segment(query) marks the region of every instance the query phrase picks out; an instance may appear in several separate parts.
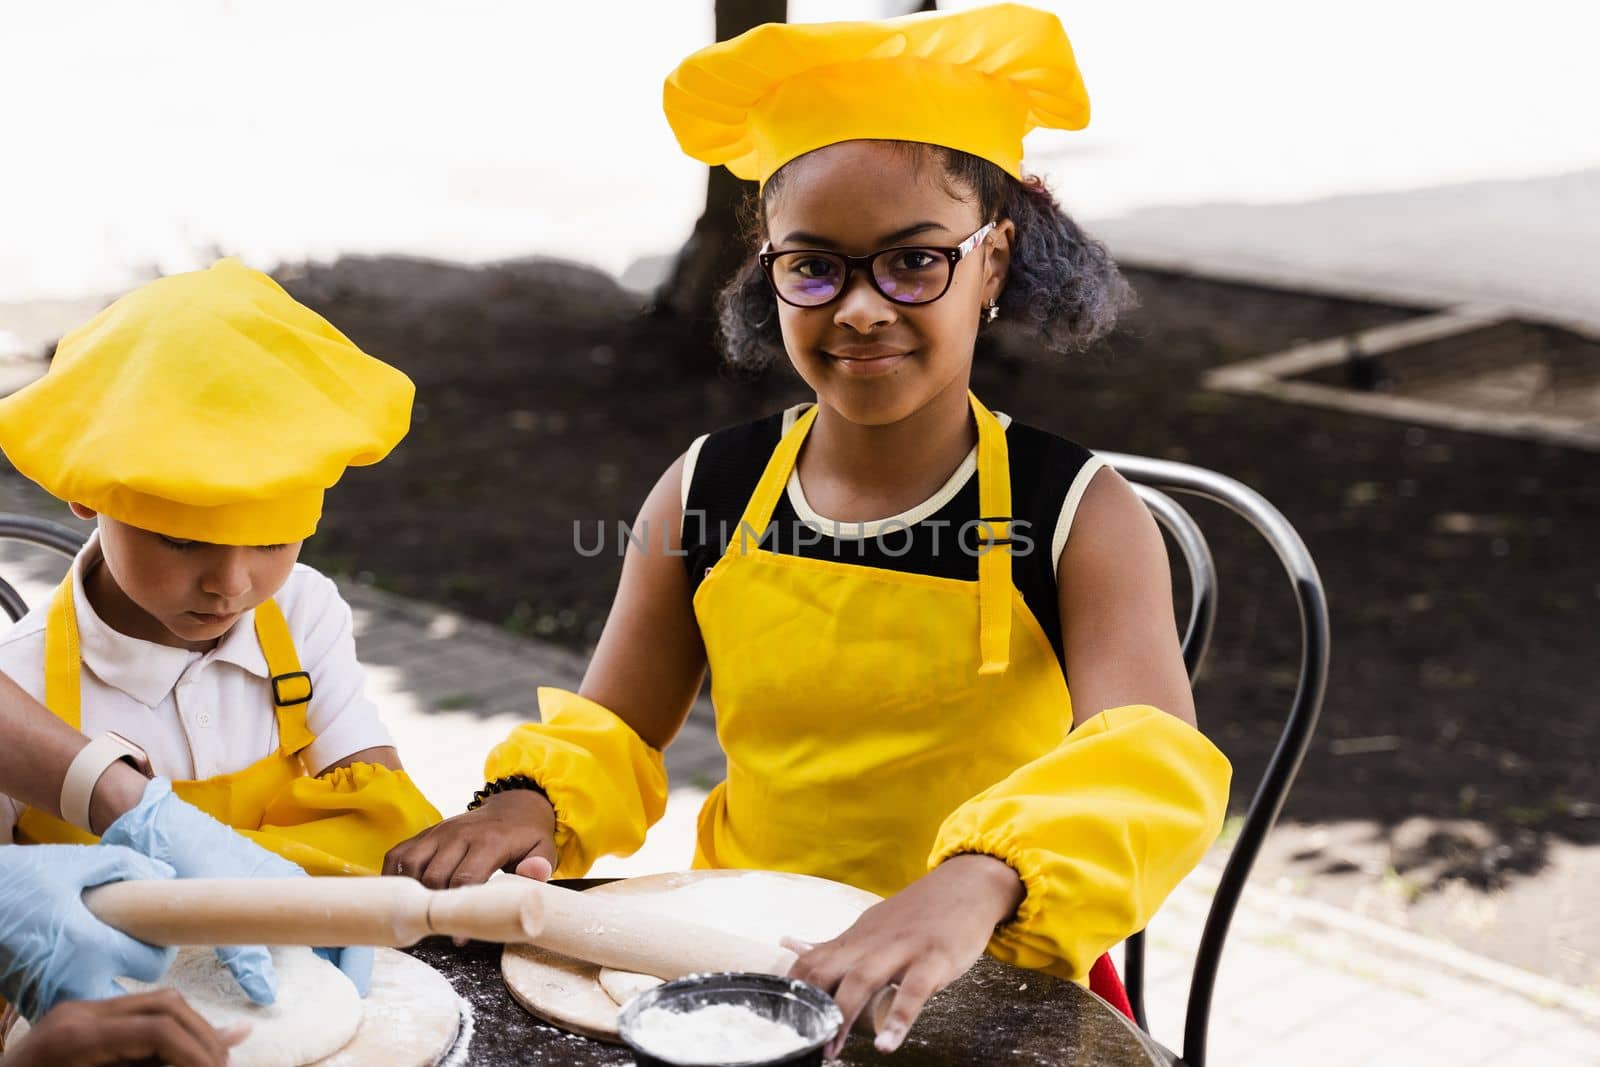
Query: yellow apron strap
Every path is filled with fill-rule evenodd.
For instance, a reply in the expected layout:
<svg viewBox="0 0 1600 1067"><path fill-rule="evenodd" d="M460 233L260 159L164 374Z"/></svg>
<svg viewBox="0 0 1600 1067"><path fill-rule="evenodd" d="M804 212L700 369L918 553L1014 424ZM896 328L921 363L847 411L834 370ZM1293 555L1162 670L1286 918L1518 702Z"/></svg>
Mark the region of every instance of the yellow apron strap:
<svg viewBox="0 0 1600 1067"><path fill-rule="evenodd" d="M315 739L307 724L306 711L312 696L312 686L309 674L302 670L287 623L274 601L269 599L254 609L255 629L261 649L267 662L280 739L280 754L290 757L310 745Z"/></svg>
<svg viewBox="0 0 1600 1067"><path fill-rule="evenodd" d="M730 538L726 551L733 552L737 544L739 555L758 545L793 469L800 448L816 417L818 407L814 405L796 419L796 423L782 439L774 451L755 490L749 500L738 527Z"/></svg>
<svg viewBox="0 0 1600 1067"><path fill-rule="evenodd" d="M72 573L70 567L68 574L53 595L47 616L45 651L45 706L74 729L81 729L81 708L80 685L81 658L79 635L76 622Z"/></svg>
<svg viewBox="0 0 1600 1067"><path fill-rule="evenodd" d="M979 483L980 536L987 535L985 544L980 545L978 565L980 628L981 675L1002 674L1008 669L1011 625L1012 577L1011 499L1008 454L1004 429L974 394L968 393L978 430L977 470Z"/></svg>
<svg viewBox="0 0 1600 1067"><path fill-rule="evenodd" d="M969 399L977 425L981 535L987 535L979 551L980 675L1004 674L1009 665L1012 590L1011 525L1011 498L1008 453L1003 426L970 391ZM749 537L759 543L796 461L801 446L819 411L815 405L802 414L774 451L726 549L744 554Z"/></svg>

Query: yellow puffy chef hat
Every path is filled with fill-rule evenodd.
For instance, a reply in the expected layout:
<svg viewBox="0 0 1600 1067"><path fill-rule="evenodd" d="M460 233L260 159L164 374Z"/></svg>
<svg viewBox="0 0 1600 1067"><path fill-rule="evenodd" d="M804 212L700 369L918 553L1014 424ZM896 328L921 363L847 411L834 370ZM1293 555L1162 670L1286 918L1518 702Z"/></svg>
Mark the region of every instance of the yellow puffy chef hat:
<svg viewBox="0 0 1600 1067"><path fill-rule="evenodd" d="M830 144L861 138L925 142L974 154L1021 178L1022 137L1035 127L1082 129L1090 120L1087 95L1067 36L1056 16L1024 5L1007 3L955 13L927 13L876 21L763 25L692 54L666 79L663 108L684 152L705 163L724 164L738 177L762 181L795 157Z"/></svg>
<svg viewBox="0 0 1600 1067"><path fill-rule="evenodd" d="M126 295L61 340L47 375L0 402L0 447L18 470L60 499L81 503L115 519L176 538L235 545L265 545L298 541L315 531L325 490L350 466L377 463L408 430L414 387L405 374L365 354L319 315L297 302L269 277L228 258L206 270L163 278Z"/></svg>

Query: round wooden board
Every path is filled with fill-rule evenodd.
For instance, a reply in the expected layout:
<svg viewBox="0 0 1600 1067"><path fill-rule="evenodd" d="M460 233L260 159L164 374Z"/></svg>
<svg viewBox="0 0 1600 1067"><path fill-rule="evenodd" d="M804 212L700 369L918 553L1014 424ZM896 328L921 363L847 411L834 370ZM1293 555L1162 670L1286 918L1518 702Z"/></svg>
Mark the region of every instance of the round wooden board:
<svg viewBox="0 0 1600 1067"><path fill-rule="evenodd" d="M830 939L847 929L857 915L880 900L875 894L828 880L796 874L732 870L709 870L662 874L626 879L589 889L587 893L622 899L632 905L775 943L785 935L816 943ZM502 956L502 976L511 995L533 1015L556 1026L595 1040L618 1043L616 1024L619 1007L599 984L600 967L527 945L507 945Z"/></svg>
<svg viewBox="0 0 1600 1067"><path fill-rule="evenodd" d="M435 1067L455 1046L461 1023L461 1000L447 980L430 966L396 950L380 947L375 953L371 985L363 1004L363 1020L352 1040L332 1056L316 1061L315 1067ZM19 1019L6 1037L7 1048L20 1041L28 1031L27 1021Z"/></svg>

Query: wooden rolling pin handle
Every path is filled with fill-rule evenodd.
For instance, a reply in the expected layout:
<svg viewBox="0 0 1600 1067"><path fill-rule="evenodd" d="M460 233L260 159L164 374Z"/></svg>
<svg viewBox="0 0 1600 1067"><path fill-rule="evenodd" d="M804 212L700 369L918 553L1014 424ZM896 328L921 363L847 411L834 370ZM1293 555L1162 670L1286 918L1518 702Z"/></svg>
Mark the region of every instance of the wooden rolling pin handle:
<svg viewBox="0 0 1600 1067"><path fill-rule="evenodd" d="M786 975L797 956L785 948L700 925L667 918L639 908L536 882L544 904L544 928L533 941L542 948L609 968L649 975L668 980L707 971L738 971Z"/></svg>
<svg viewBox="0 0 1600 1067"><path fill-rule="evenodd" d="M545 916L544 898L535 887L541 883L520 879L495 879L486 884L431 892L427 901L426 924L428 932L500 943L530 943L537 940L543 928Z"/></svg>
<svg viewBox="0 0 1600 1067"><path fill-rule="evenodd" d="M90 889L84 895L85 904L100 920L150 944L171 945L263 944L328 946L359 945L405 947L435 933L499 942L532 942L538 937L543 921L543 900L530 880L518 879L441 891L430 890L410 878L376 878L188 879L120 882Z"/></svg>
<svg viewBox="0 0 1600 1067"><path fill-rule="evenodd" d="M296 878L292 879L211 879L133 880L96 887L83 893L84 903L97 918L141 940L158 945L213 945L246 944L330 946L339 945L410 946L433 931L429 924L430 890L406 878Z"/></svg>

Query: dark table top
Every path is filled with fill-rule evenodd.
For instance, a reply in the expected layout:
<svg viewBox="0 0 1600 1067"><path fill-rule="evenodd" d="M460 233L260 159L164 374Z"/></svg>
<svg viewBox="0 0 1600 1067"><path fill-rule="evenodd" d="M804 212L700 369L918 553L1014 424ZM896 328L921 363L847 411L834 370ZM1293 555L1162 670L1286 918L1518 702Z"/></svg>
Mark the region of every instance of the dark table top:
<svg viewBox="0 0 1600 1067"><path fill-rule="evenodd" d="M853 1035L838 1062L847 1065L881 1064L896 1067L946 1067L1007 1064L1090 1064L1108 1067L1164 1067L1169 1062L1154 1044L1101 999L1080 986L1037 972L1018 969L986 957L929 1002L900 1051L888 1056L877 1053L869 1039ZM445 938L430 938L407 951L441 972L474 1008L473 1030L465 1062L474 1065L556 1065L574 1067L633 1064L630 1050L578 1037L544 1023L525 1011L507 992L500 974L501 946L477 942L458 948Z"/></svg>

